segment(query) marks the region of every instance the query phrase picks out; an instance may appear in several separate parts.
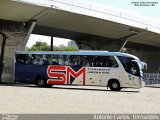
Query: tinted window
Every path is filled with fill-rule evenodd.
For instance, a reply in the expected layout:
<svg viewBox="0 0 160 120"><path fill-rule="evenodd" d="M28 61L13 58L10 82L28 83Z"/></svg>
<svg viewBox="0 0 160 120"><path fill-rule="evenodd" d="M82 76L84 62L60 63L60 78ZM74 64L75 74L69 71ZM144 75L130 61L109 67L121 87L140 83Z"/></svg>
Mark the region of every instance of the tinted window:
<svg viewBox="0 0 160 120"><path fill-rule="evenodd" d="M35 54L16 54L16 62L18 63L32 65L64 65L64 56L62 55L47 55L39 54L41 55Z"/></svg>
<svg viewBox="0 0 160 120"><path fill-rule="evenodd" d="M46 57L45 57L50 65L64 65L64 55L46 55Z"/></svg>
<svg viewBox="0 0 160 120"><path fill-rule="evenodd" d="M16 54L16 62L23 64L38 65L61 65L74 66L78 66L95 67L118 67L118 65L114 57L112 56L100 56L84 55L53 55L47 55L39 54L41 55L35 54Z"/></svg>
<svg viewBox="0 0 160 120"><path fill-rule="evenodd" d="M130 64L132 60L135 60L133 58L121 56L117 56L120 61L121 62L123 66L127 73L128 72L129 74L130 70Z"/></svg>
<svg viewBox="0 0 160 120"><path fill-rule="evenodd" d="M65 56L65 61L66 65L73 66L77 65L78 66L94 67L118 67L118 65L114 57L112 56L95 56L87 55L83 56L79 55L78 56L76 55L73 55L69 56Z"/></svg>

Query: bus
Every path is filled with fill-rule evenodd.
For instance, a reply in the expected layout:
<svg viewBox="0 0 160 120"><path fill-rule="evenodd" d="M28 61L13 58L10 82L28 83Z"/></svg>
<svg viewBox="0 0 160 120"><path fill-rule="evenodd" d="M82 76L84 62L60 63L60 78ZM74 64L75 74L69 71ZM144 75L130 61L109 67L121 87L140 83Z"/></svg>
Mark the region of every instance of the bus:
<svg viewBox="0 0 160 120"><path fill-rule="evenodd" d="M25 83L29 83L34 84L38 86L45 87L50 87L54 85L69 85L92 86L104 86L108 88L113 91L119 91L123 88L141 88L144 86L143 73L142 71L144 67L144 62L141 62L139 58L133 55L125 53L118 52L98 51L63 51L41 52L25 52L21 51L19 52L15 52L14 68L15 80L16 82Z"/></svg>

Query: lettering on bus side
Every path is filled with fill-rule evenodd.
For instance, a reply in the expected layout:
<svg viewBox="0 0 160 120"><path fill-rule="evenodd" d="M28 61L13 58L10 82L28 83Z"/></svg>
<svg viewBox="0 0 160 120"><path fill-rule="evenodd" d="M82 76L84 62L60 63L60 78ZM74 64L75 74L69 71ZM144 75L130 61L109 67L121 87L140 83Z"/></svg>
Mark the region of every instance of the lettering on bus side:
<svg viewBox="0 0 160 120"><path fill-rule="evenodd" d="M85 85L86 77L86 69L87 68L83 67L80 68L76 71L69 66L59 66L52 65L48 66L47 70L47 74L49 78L47 81L47 84L62 84L60 85L67 84L72 84L75 79L76 78L80 76L81 75L83 75L83 85Z"/></svg>

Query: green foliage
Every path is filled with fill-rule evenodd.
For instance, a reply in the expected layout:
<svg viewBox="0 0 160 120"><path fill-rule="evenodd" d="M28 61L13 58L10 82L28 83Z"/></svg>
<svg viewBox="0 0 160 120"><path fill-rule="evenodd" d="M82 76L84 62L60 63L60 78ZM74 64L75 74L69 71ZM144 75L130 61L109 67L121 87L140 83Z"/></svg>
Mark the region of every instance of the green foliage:
<svg viewBox="0 0 160 120"><path fill-rule="evenodd" d="M64 51L78 51L79 50L78 47L74 46L73 47L69 46L67 47L66 48L65 46Z"/></svg>
<svg viewBox="0 0 160 120"><path fill-rule="evenodd" d="M31 48L27 47L26 46L26 51L51 51L51 49L49 45L45 42L37 41L36 43L31 46ZM72 46L67 47L69 46L59 45L58 47L54 46L53 47L53 51L78 51L79 50L78 47L74 46L70 47Z"/></svg>

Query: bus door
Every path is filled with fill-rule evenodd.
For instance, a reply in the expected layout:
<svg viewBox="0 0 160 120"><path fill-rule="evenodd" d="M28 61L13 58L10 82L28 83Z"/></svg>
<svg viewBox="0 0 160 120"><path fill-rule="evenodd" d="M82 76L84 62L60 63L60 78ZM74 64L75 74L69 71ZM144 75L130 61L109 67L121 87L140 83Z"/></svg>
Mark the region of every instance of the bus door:
<svg viewBox="0 0 160 120"><path fill-rule="evenodd" d="M131 84L131 87L138 88L140 87L140 81L139 83L140 79L140 78L135 76L131 74L128 76Z"/></svg>

